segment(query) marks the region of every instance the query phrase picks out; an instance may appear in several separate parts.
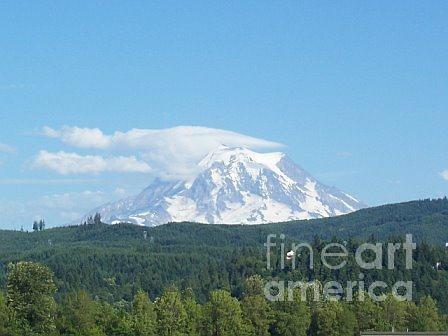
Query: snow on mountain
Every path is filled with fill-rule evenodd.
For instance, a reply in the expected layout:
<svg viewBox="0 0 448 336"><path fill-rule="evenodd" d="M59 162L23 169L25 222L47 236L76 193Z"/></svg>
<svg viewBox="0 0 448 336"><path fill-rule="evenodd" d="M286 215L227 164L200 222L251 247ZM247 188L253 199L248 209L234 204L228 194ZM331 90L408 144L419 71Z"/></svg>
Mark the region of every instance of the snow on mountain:
<svg viewBox="0 0 448 336"><path fill-rule="evenodd" d="M207 155L198 163L198 175L191 181L163 181L158 178L138 195L105 205L91 211L87 216L99 212L106 223L130 222L140 225L152 226L172 222L190 221L206 223L245 224L257 224L302 219L307 219L334 216L351 212L363 208L363 204L353 197L337 189L323 185L291 160L286 154L278 152L270 153L258 153L245 148L232 148L221 146Z"/></svg>

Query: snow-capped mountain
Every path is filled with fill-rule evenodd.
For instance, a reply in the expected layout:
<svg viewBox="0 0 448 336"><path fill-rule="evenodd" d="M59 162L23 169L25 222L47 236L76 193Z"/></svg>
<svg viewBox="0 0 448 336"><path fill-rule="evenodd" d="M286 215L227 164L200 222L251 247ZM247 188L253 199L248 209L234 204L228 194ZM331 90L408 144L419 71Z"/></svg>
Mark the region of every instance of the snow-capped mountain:
<svg viewBox="0 0 448 336"><path fill-rule="evenodd" d="M191 181L164 181L157 179L138 195L105 205L91 211L87 216L99 212L106 223L129 222L141 225L151 226L171 222L192 221L206 223L245 224L254 224L334 216L351 212L362 208L363 204L353 197L337 189L323 185L291 160L283 153L258 153L246 148L232 148L221 146L207 155L197 166L198 175Z"/></svg>

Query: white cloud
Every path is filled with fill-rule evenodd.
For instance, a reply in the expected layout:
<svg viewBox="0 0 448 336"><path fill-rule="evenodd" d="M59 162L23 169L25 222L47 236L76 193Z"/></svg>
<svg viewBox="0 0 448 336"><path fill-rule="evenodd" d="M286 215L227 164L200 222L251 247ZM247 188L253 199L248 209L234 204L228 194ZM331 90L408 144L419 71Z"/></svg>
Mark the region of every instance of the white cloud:
<svg viewBox="0 0 448 336"><path fill-rule="evenodd" d="M444 171L440 173L441 177L447 181L448 181L448 170L444 170Z"/></svg>
<svg viewBox="0 0 448 336"><path fill-rule="evenodd" d="M91 129L65 126L59 130L55 130L49 127L44 127L42 133L47 136L60 139L65 144L76 147L105 150L122 153L137 155L151 165L154 174L166 178L188 178L195 175L196 165L207 153L223 144L232 147L245 147L256 150L272 149L282 147L282 144L275 142L249 136L226 130L194 126L182 126L165 129L132 129L126 132L118 131L110 135L105 134L98 128Z"/></svg>
<svg viewBox="0 0 448 336"><path fill-rule="evenodd" d="M111 143L111 137L104 135L100 129L96 128L89 128L69 127L65 126L59 131L53 129L47 126L42 129L42 134L48 137L53 138L59 138L64 143L71 146L82 148L97 148L101 149L109 147Z"/></svg>
<svg viewBox="0 0 448 336"><path fill-rule="evenodd" d="M11 153L15 152L15 149L12 147L3 143L0 143L0 152L7 153Z"/></svg>
<svg viewBox="0 0 448 336"><path fill-rule="evenodd" d="M54 138L59 138L61 135L61 131L58 131L50 127L46 126L44 126L41 131L40 134L47 137Z"/></svg>
<svg viewBox="0 0 448 336"><path fill-rule="evenodd" d="M139 160L134 156L117 156L105 157L97 155L80 155L76 153L68 153L63 151L55 152L49 152L44 150L39 152L33 161L32 166L34 168L42 168L52 170L62 175L71 174L75 174L92 173L97 174L101 172L133 172L146 173L150 171L151 169L148 163Z"/></svg>

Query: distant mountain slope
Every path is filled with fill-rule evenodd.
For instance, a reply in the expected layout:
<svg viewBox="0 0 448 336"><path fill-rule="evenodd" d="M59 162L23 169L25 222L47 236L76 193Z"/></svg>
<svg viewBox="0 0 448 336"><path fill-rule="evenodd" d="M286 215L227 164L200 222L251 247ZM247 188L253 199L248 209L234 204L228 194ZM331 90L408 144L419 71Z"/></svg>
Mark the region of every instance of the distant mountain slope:
<svg viewBox="0 0 448 336"><path fill-rule="evenodd" d="M108 223L127 222L141 225L150 226L173 222L191 221L204 223L227 224L257 224L302 219L320 218L344 214L363 208L363 204L351 196L334 188L322 184L296 164L283 153L259 153L243 148L231 148L222 146L207 155L197 166L197 176L191 181L164 181L157 179L137 196L107 204L91 211L86 217L98 212L102 215L103 220Z"/></svg>

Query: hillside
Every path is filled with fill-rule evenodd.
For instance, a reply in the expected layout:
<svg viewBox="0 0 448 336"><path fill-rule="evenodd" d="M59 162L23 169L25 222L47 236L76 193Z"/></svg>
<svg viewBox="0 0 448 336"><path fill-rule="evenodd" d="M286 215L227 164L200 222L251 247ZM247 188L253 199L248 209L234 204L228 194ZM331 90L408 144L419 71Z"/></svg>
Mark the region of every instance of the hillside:
<svg viewBox="0 0 448 336"><path fill-rule="evenodd" d="M311 272L305 268L293 271L289 270L268 272L266 268L264 243L268 234L284 233L289 241L307 241L319 248L322 244L316 235L326 240L336 237L340 240L349 240L348 245L352 247L373 235L382 241L394 236L403 236L407 233L412 233L416 241L429 243L432 247L426 244L420 244L416 253L416 264L411 273L403 269L366 274L367 278L374 277L390 282L400 277L414 280L418 296L427 293L435 297L446 311L448 304L445 299L448 292L448 272L433 270L434 263L441 261L444 268L448 267L448 256L443 242L448 241L448 200L442 199L407 202L367 209L339 217L253 226L231 225L208 225L192 223L178 223L149 228L126 224L112 225L102 224L55 228L33 233L10 231L0 231L0 282L4 284L4 276L7 263L20 260L31 260L45 263L54 271L61 293L82 287L96 295L112 300L131 297L139 287L156 297L166 285L175 284L182 288L193 287L201 300L212 288L227 288L236 296L241 295L243 278L253 274L260 274L267 278L326 279L336 276L340 281L351 278L350 267L346 272L332 275L317 267Z"/></svg>

